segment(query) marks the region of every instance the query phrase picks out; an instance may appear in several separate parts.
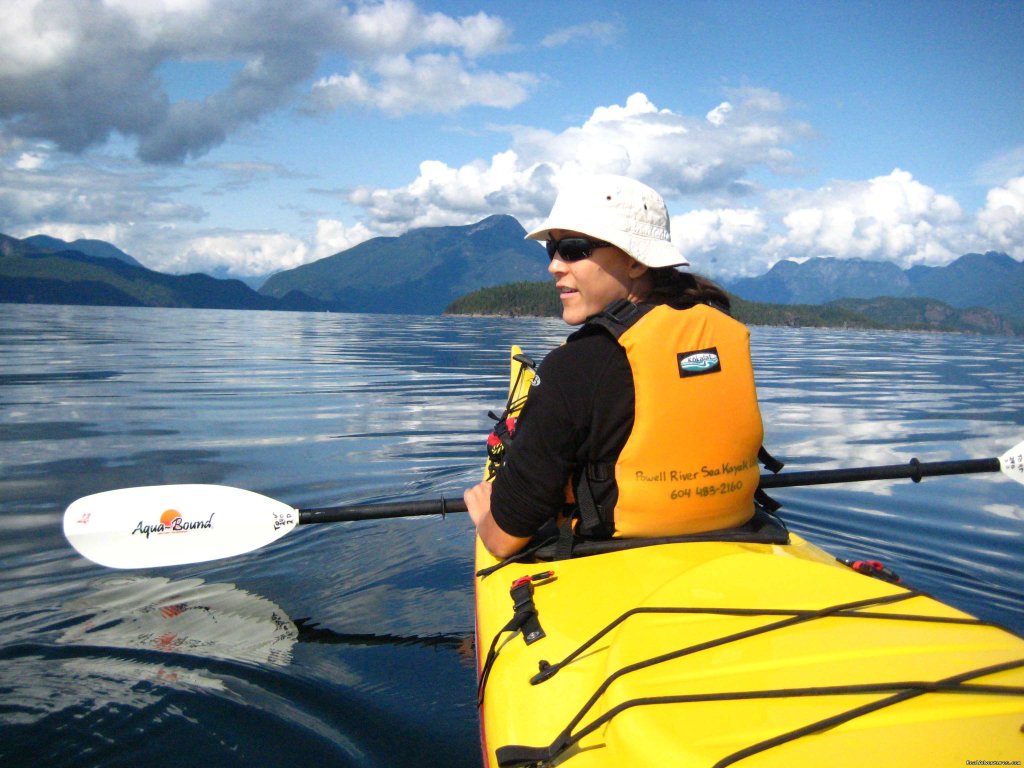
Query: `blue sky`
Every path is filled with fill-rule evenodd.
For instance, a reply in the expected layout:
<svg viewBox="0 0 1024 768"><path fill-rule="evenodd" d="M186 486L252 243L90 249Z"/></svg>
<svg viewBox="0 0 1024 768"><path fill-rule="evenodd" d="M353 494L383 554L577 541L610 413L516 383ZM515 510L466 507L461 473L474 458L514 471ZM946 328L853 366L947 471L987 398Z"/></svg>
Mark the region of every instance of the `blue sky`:
<svg viewBox="0 0 1024 768"><path fill-rule="evenodd" d="M912 264L943 264L968 251L1001 250L1024 259L1024 2L970 2L425 2L345 3L334 0L19 0L0 19L0 37L8 42L0 62L0 231L20 238L37 233L108 240L157 270L253 277L336 253L372 236L400 234L412 227L471 223L494 213L509 213L528 226L546 214L560 180L581 172L610 171L642 178L667 196L675 242L697 270L721 279L763 272L781 258L858 257Z"/></svg>

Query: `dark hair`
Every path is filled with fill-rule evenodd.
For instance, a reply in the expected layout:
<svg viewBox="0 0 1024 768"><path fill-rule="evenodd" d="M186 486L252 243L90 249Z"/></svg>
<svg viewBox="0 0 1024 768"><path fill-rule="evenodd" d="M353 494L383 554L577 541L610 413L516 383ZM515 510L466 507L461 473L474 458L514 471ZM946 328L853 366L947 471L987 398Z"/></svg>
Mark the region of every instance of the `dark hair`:
<svg viewBox="0 0 1024 768"><path fill-rule="evenodd" d="M708 304L728 312L731 308L731 302L725 290L709 279L691 272L682 272L672 267L650 268L654 284L651 292L644 300L656 304L666 304L676 309L685 309L698 304Z"/></svg>

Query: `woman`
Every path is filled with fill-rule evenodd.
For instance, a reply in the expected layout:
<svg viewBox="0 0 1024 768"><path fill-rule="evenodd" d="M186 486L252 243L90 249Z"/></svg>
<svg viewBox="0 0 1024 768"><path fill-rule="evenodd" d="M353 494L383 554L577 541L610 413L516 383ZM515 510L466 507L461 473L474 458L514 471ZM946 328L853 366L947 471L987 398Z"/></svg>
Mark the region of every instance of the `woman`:
<svg viewBox="0 0 1024 768"><path fill-rule="evenodd" d="M463 496L483 543L496 557L507 557L519 551L543 525L563 513L569 500L580 517L575 532L590 537L675 535L738 526L750 520L758 478L757 455L763 435L749 354L749 335L745 327L728 317L729 299L714 283L675 268L689 265L671 244L668 213L662 197L648 186L621 176L602 175L581 179L561 190L546 222L527 238L546 241L551 273L561 297L563 320L583 327L544 359L496 480L469 488Z"/></svg>

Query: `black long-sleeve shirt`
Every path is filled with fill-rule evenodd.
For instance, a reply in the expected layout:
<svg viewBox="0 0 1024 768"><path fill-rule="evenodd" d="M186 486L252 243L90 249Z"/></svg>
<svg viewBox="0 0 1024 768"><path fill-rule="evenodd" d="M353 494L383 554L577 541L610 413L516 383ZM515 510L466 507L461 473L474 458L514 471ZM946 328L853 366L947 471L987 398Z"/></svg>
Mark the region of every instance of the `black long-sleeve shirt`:
<svg viewBox="0 0 1024 768"><path fill-rule="evenodd" d="M543 524L564 511L566 482L587 463L615 464L633 428L635 399L633 378L625 351L604 329L586 326L569 337L566 344L551 351L539 366L537 378L519 420L502 468L494 482L491 503L492 516L499 527L511 536L531 537ZM613 509L615 498L605 498L598 501Z"/></svg>

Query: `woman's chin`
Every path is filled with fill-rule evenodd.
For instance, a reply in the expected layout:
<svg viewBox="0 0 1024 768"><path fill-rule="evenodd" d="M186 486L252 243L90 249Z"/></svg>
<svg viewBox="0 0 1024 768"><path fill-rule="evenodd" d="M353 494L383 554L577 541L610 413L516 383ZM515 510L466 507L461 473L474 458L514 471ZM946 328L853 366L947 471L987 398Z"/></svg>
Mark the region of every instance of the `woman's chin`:
<svg viewBox="0 0 1024 768"><path fill-rule="evenodd" d="M586 318L581 316L579 312L569 308L563 307L562 318L565 323L573 326L582 324Z"/></svg>

